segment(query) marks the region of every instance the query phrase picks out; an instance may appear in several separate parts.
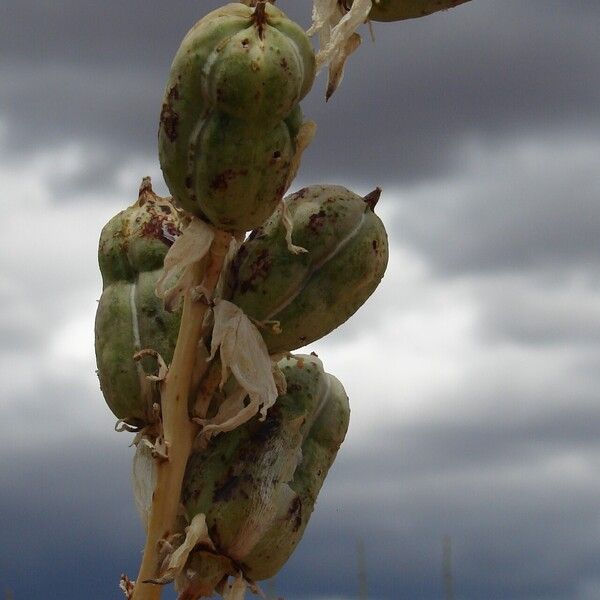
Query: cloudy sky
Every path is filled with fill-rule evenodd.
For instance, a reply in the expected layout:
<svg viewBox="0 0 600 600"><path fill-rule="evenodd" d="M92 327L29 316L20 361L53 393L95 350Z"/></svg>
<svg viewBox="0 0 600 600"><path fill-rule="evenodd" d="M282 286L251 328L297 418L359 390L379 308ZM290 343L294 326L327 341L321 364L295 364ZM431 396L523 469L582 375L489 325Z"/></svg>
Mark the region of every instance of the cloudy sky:
<svg viewBox="0 0 600 600"><path fill-rule="evenodd" d="M442 539L451 537L457 600L597 600L600 596L600 32L600 3L596 0L475 0L453 11L401 24L376 24L374 44L366 32L363 47L352 57L341 90L325 105L323 76L304 105L305 113L319 123L319 134L307 153L297 184L336 183L366 194L378 184L385 190L377 210L387 224L391 245L391 266L379 290L349 323L311 347L347 388L353 412L349 435L323 491L302 545L271 588L289 600L352 600L358 597L356 542L364 541L369 600L442 600ZM113 432L114 420L104 404L94 372L93 318L101 287L95 252L101 225L134 200L141 176L152 175L158 191L164 191L155 149L158 113L170 62L184 34L216 1L3 0L0 17L0 398L0 588L20 599L105 600L121 598L117 586L120 572L135 575L143 541L130 490L130 437ZM280 0L279 6L308 26L309 0Z"/></svg>

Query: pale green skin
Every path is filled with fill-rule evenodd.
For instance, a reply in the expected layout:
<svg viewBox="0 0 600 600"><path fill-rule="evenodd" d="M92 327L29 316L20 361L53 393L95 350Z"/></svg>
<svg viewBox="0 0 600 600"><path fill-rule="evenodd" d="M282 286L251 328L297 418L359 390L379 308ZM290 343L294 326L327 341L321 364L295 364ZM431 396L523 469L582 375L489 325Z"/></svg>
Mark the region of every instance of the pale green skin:
<svg viewBox="0 0 600 600"><path fill-rule="evenodd" d="M440 11L453 8L470 0L381 0L377 2L374 0L372 9L369 15L370 20L387 22L392 21L397 21L422 17ZM353 3L349 0L348 5Z"/></svg>
<svg viewBox="0 0 600 600"><path fill-rule="evenodd" d="M210 535L217 548L217 552L231 560L224 563L222 558L200 551L191 557L188 567L202 573L207 582L204 587L211 590L209 581L217 583L224 574L236 574L240 567L247 578L256 581L273 577L291 556L305 530L319 492L347 431L350 411L347 396L339 381L323 371L320 361L312 356L287 358L279 363L286 378L288 390L269 411L265 423L256 418L235 430L215 437L205 452L192 455L185 475L182 498L188 520L200 513L206 514ZM302 461L297 465L289 483L285 483L285 464L299 458L299 448L302 452ZM253 540L250 550L246 545L249 538Z"/></svg>
<svg viewBox="0 0 600 600"><path fill-rule="evenodd" d="M142 425L150 421L153 402L160 402L157 392L146 379L144 373L155 373L157 362L150 358L143 359L138 367L132 357L138 350L150 348L159 352L167 363L171 360L179 329L180 312L168 313L154 293L156 283L162 272L163 261L171 242L163 236L163 226L168 236L180 234L180 218L169 201L155 196L156 200L147 197L141 206L140 201L112 218L102 231L99 246L99 262L103 280L103 292L98 305L95 324L95 346L98 377L105 400L115 416L134 426ZM135 342L134 319L139 333L139 343Z"/></svg>
<svg viewBox="0 0 600 600"><path fill-rule="evenodd" d="M291 168L301 116L298 104L312 86L315 74L315 58L311 43L302 29L271 4L266 4L266 22L260 25L255 22L253 8L233 2L210 13L198 22L185 37L173 61L162 107L159 130L159 157L165 180L176 202L187 211L209 221L219 228L230 231L247 231L259 226L273 211L285 192Z"/></svg>
<svg viewBox="0 0 600 600"><path fill-rule="evenodd" d="M293 243L307 249L308 253L292 254L287 247L281 209L277 210L242 246L227 275L225 287L225 297L241 308L250 317L265 324L262 333L270 353L294 350L320 339L345 322L362 306L375 290L383 277L388 261L388 242L384 225L363 198L340 186L315 185L299 191L285 200L293 223ZM276 334L268 321L278 321L282 332Z"/></svg>

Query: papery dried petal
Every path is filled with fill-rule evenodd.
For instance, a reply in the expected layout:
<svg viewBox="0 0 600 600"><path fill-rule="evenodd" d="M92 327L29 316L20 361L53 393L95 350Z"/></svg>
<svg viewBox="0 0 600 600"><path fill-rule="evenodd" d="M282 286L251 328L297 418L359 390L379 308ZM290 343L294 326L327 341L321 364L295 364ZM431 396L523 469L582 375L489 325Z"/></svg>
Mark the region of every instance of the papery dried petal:
<svg viewBox="0 0 600 600"><path fill-rule="evenodd" d="M133 488L135 504L145 529L147 532L153 495L156 483L156 467L151 448L140 440L136 447L133 462Z"/></svg>
<svg viewBox="0 0 600 600"><path fill-rule="evenodd" d="M260 407L261 417L265 417L267 411L275 402L278 394L272 370L270 357L262 336L254 324L238 306L226 300L219 300L214 309L214 325L211 349L211 360L220 349L222 368L222 386L226 382L230 371L255 404L256 408Z"/></svg>
<svg viewBox="0 0 600 600"><path fill-rule="evenodd" d="M223 600L244 600L247 587L246 583L241 570L232 583L228 582L224 591L223 596Z"/></svg>
<svg viewBox="0 0 600 600"><path fill-rule="evenodd" d="M161 584L171 583L183 570L190 554L197 545L201 544L214 550L214 545L210 537L206 523L206 518L204 514L198 514L193 518L191 523L186 529L186 533L185 538L182 544L174 550L169 558L167 567L156 580L152 580L152 583Z"/></svg>
<svg viewBox="0 0 600 600"><path fill-rule="evenodd" d="M175 242L164 259L164 271L156 285L156 293L158 297L163 299L167 308L171 310L177 307L185 294L190 291L192 281L191 270L196 264L201 262L207 256L214 239L214 228L199 219L194 219Z"/></svg>

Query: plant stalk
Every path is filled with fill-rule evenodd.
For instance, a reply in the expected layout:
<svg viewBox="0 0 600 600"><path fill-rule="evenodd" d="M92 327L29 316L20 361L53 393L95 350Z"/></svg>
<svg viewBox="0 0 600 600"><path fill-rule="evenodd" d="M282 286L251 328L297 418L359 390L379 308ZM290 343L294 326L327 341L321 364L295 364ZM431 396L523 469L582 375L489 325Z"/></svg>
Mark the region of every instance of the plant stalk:
<svg viewBox="0 0 600 600"><path fill-rule="evenodd" d="M175 533L175 525L180 503L181 489L186 466L198 426L189 419L188 400L198 344L201 336L203 321L210 304L207 299L195 300L189 290L185 296L180 328L173 359L164 383L161 402L163 433L168 459L156 461L156 485L153 495L146 543L140 568L131 600L160 600L163 586L148 582L159 576L159 542ZM202 283L208 295L212 296L220 276L231 239L231 234L217 230L209 255L206 270L203 274L200 264L196 265L193 287ZM205 371L209 364L200 367Z"/></svg>

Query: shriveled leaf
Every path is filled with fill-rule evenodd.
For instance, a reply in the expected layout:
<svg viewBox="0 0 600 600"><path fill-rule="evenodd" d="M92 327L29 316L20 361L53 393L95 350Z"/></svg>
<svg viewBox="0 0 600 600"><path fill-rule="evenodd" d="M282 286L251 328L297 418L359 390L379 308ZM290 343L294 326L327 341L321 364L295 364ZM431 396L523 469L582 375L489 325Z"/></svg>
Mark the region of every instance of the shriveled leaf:
<svg viewBox="0 0 600 600"><path fill-rule="evenodd" d="M258 407L257 403L252 401L246 406L245 401L247 394L246 390L238 385L234 391L229 393L219 406L217 414L213 417L209 419L193 419L204 427L201 432L202 436L208 439L219 433L233 430L253 417L258 411Z"/></svg>
<svg viewBox="0 0 600 600"><path fill-rule="evenodd" d="M286 192L295 178L299 169L303 153L313 140L317 129L317 124L313 121L304 121L300 127L296 140L296 150L291 162L290 170L286 186ZM289 251L294 254L298 254L308 252L304 247L293 245L292 238L293 229L292 222L287 211L287 205L282 199L281 204L283 212L282 221L286 231L286 240Z"/></svg>
<svg viewBox="0 0 600 600"><path fill-rule="evenodd" d="M226 300L219 300L214 309L214 325L211 349L211 360L220 349L222 368L221 386L227 381L229 372L231 372L239 384L247 393L258 412L260 406L261 417L265 419L267 410L276 402L278 394L272 370L271 360L267 348L261 335L254 323L247 317L239 307Z"/></svg>
<svg viewBox="0 0 600 600"><path fill-rule="evenodd" d="M312 24L307 33L307 35L311 36L322 31L324 28L328 28L333 17L338 12L338 0L313 0L312 19Z"/></svg>
<svg viewBox="0 0 600 600"><path fill-rule="evenodd" d="M153 495L156 483L156 468L151 448L141 440L137 443L133 461L133 488L135 504L145 529L147 532Z"/></svg>
<svg viewBox="0 0 600 600"><path fill-rule="evenodd" d="M186 529L186 534L183 543L172 552L168 561L167 566L161 574L159 578L150 582L161 585L172 582L183 570L191 552L197 545L202 544L214 551L215 548L209 534L205 515L201 513L195 516L190 524Z"/></svg>
<svg viewBox="0 0 600 600"><path fill-rule="evenodd" d="M329 69L329 75L328 84L326 92L326 101L330 98L339 86L343 78L344 72L345 64L350 55L361 45L361 36L357 33L353 33L346 41L345 46L334 54Z"/></svg>
<svg viewBox="0 0 600 600"><path fill-rule="evenodd" d="M119 588L123 591L124 595L127 600L131 600L133 597L135 582L130 580L127 575L123 574L120 579Z"/></svg>
<svg viewBox="0 0 600 600"><path fill-rule="evenodd" d="M297 174L301 161L302 156L304 152L312 142L316 134L317 126L315 122L311 120L302 122L296 138L296 150L291 162L289 173L286 186L286 192L291 185Z"/></svg>
<svg viewBox="0 0 600 600"><path fill-rule="evenodd" d="M175 242L167 254L164 261L164 271L156 286L156 295L163 300L168 310L174 310L179 304L182 298L190 289L192 281L192 270L195 264L200 262L207 256L214 238L214 230L210 225L199 219L194 219Z"/></svg>
<svg viewBox="0 0 600 600"><path fill-rule="evenodd" d="M347 13L341 10L337 0L314 0L313 9L313 25L309 30L309 34L319 33L320 49L317 55L317 69L321 70L324 66L329 66L329 79L326 95L326 99L330 98L340 84L343 77L345 61L360 46L361 38L356 32L357 28L367 20L373 4L373 0L355 0Z"/></svg>
<svg viewBox="0 0 600 600"><path fill-rule="evenodd" d="M223 595L223 600L244 600L247 587L247 584L241 572L237 576L232 583L228 582L224 590Z"/></svg>

